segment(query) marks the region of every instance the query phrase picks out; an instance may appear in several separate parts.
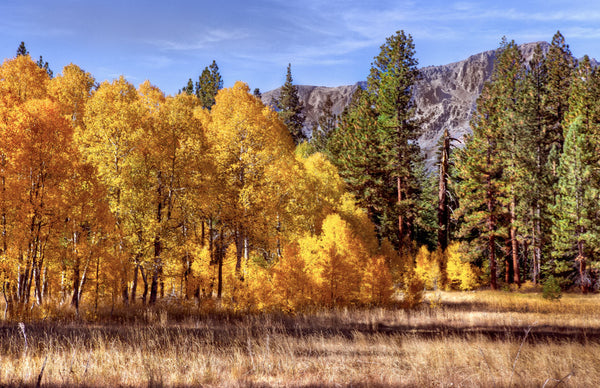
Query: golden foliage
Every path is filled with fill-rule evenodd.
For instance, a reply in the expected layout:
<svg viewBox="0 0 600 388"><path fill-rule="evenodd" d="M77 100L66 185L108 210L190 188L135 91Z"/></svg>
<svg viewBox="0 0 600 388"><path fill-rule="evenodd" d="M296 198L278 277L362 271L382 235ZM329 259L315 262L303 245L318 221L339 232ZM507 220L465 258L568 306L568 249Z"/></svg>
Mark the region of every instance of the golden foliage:
<svg viewBox="0 0 600 388"><path fill-rule="evenodd" d="M463 261L460 249L460 243L454 242L449 245L446 251L447 263L447 274L449 285L452 289L467 290L471 290L475 288L479 285L479 275L477 269L468 261Z"/></svg>

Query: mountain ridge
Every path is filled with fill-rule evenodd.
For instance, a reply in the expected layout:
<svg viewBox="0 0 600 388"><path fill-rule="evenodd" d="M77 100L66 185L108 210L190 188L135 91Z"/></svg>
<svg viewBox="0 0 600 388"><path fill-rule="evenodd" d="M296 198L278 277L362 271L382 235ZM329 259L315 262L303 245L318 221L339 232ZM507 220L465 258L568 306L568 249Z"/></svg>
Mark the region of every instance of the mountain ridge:
<svg viewBox="0 0 600 388"><path fill-rule="evenodd" d="M427 170L431 170L436 162L436 152L438 141L447 127L452 137L457 139L460 147L466 134L471 133L469 122L476 107L476 102L486 81L490 80L498 48L474 54L463 60L443 65L419 68L420 76L415 84L413 97L417 111L417 119L422 120L422 130L418 141L424 156ZM320 106L329 95L334 103L333 113L340 114L350 101L355 90L366 85L363 80L354 84L332 87L297 85L300 99L304 105L303 111L306 118L304 132L309 136L318 119ZM535 48L539 43L545 55L551 44L542 41L518 45L526 62L531 60ZM262 94L262 102L272 105L279 95L280 87ZM597 66L598 62L592 59L592 65Z"/></svg>

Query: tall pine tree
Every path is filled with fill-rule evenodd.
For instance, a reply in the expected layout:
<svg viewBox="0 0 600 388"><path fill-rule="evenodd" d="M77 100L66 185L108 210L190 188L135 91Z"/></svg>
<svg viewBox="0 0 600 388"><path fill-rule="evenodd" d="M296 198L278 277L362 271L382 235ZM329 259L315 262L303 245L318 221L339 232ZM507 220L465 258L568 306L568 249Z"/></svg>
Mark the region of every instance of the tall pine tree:
<svg viewBox="0 0 600 388"><path fill-rule="evenodd" d="M303 129L305 118L302 111L303 105L299 98L297 87L293 84L293 80L291 70L291 64L288 64L286 76L286 80L280 91L280 95L276 102L277 107L281 118L288 129L296 145L306 139Z"/></svg>
<svg viewBox="0 0 600 388"><path fill-rule="evenodd" d="M204 69L195 85L195 92L203 107L209 109L215 104L215 97L218 91L223 88L223 82L217 65L215 60L213 60L212 64ZM188 85L185 90L189 87L189 80Z"/></svg>
<svg viewBox="0 0 600 388"><path fill-rule="evenodd" d="M412 97L412 90L419 73L417 68L418 62L415 56L415 48L412 37L399 30L396 34L386 39L386 43L382 45L379 55L374 58L368 80L368 89L374 97L375 106L378 112L377 126L383 149L387 173L396 182L398 229L400 240L411 240L416 216L414 212L418 191L414 170L420 156L420 151L417 141L419 130L418 126L414 119L415 109Z"/></svg>
<svg viewBox="0 0 600 388"><path fill-rule="evenodd" d="M600 97L600 76L592 68L587 55L579 65L572 79L569 101L569 110L566 114L563 126L567 129L565 140L558 170L558 178L556 202L554 207L553 244L555 261L551 264L555 273L568 273L570 268L575 267L578 274L577 281L583 292L590 291L593 282L589 264L600 252L600 208L598 204L600 193L600 177L597 166L600 161L600 148L598 144L600 137L600 109L597 102Z"/></svg>

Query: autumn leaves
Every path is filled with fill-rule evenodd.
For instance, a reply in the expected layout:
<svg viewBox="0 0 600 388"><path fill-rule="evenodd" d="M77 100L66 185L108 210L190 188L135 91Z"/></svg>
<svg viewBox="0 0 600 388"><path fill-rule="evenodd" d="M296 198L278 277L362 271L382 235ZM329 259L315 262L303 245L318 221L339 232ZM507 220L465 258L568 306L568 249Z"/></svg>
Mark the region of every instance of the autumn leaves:
<svg viewBox="0 0 600 388"><path fill-rule="evenodd" d="M11 314L17 315L33 304L69 302L78 309L81 300L90 306L119 298L126 304L139 302L154 303L167 293L181 298L220 299L223 305L235 309L300 309L308 306L387 303L392 293L392 276L388 266L392 258L382 252L367 216L346 192L336 169L321 154L304 155L301 147L295 152L289 132L276 113L250 94L247 85L240 82L219 92L211 109L202 108L196 95L167 96L147 81L137 89L123 78L96 85L92 76L72 64L64 68L62 74L52 79L26 55L5 61L0 68L0 130L3 141L0 146L0 196L1 228L0 275Z"/></svg>

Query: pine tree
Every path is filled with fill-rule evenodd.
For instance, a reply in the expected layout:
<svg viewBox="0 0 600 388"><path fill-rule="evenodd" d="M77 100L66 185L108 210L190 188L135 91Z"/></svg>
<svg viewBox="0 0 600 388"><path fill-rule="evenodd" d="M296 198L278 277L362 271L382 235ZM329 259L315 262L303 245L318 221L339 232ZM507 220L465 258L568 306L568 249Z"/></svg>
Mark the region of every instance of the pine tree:
<svg viewBox="0 0 600 388"><path fill-rule="evenodd" d="M472 259L480 259L486 256L490 274L490 285L493 290L497 289L497 268L498 240L506 237L506 232L501 223L506 215L506 208L501 204L505 202L506 192L502 178L504 163L499 142L501 136L500 129L500 116L502 109L491 83L486 83L477 102L477 108L471 121L471 126L473 134L465 139L466 147L457 153L457 190L460 200L460 206L456 215L463 218L460 235L469 242L469 249Z"/></svg>
<svg viewBox="0 0 600 388"><path fill-rule="evenodd" d="M368 80L368 87L370 92L374 97L375 106L378 112L377 126L383 146L387 172L396 182L398 225L400 240L410 240L415 219L413 212L416 193L414 174L413 169L419 156L420 151L417 140L419 133L417 124L414 120L415 110L412 97L412 88L418 77L417 61L414 56L415 52L413 40L402 31L398 31L396 34L386 39L386 43L381 46L380 54L374 58Z"/></svg>
<svg viewBox="0 0 600 388"><path fill-rule="evenodd" d="M191 78L190 77L186 85L182 88L182 92L187 94L190 95L194 94L194 84Z"/></svg>
<svg viewBox="0 0 600 388"><path fill-rule="evenodd" d="M576 265L579 277L578 282L583 292L588 292L593 284L588 266L600 250L600 242L597 237L600 233L600 210L597 199L600 194L600 177L596 167L600 160L598 142L600 138L600 111L597 102L600 97L600 77L597 71L593 71L589 59L586 55L574 73L569 100L569 111L566 113L563 126L568 128L559 164L556 203L554 207L553 239L554 257L553 269L555 273L567 272L569 267Z"/></svg>
<svg viewBox="0 0 600 388"><path fill-rule="evenodd" d="M548 258L550 254L548 249L551 237L551 221L549 208L554 202L554 190L555 180L552 173L551 164L551 150L558 151L556 139L547 135L552 129L552 118L545 106L548 100L548 70L541 46L537 45L528 67L528 71L524 80L522 98L520 105L519 116L524 132L518 151L518 159L523 168L521 179L524 184L520 193L520 205L518 209L520 220L520 228L523 235L523 253L525 257L531 250L531 262L530 266L531 280L535 283L539 283L542 265Z"/></svg>
<svg viewBox="0 0 600 388"><path fill-rule="evenodd" d="M503 173L507 191L507 203L509 218L509 229L510 251L506 253L511 258L506 260L505 276L508 281L514 281L519 287L521 283L519 256L519 236L520 218L517 209L524 194L529 188L529 183L527 177L528 170L525 161L532 155L526 148L530 141L528 134L525 130L520 110L524 93L523 81L525 77L525 69L520 52L514 41L507 42L503 39L498 57L494 67L493 84L500 106L500 135L499 139L501 152L505 165L505 169ZM509 265L513 272L513 279L509 279Z"/></svg>
<svg viewBox="0 0 600 388"><path fill-rule="evenodd" d="M215 104L215 97L218 91L223 88L223 82L216 62L213 60L212 64L204 69L195 85L195 92L203 107L209 109Z"/></svg>
<svg viewBox="0 0 600 388"><path fill-rule="evenodd" d="M399 31L382 45L380 54L374 59L368 81L368 90L357 90L350 105L342 113L338 126L328 139L327 151L361 205L366 208L372 221L377 227L379 238L387 237L398 246L402 242L409 242L414 236L415 225L419 223L423 226L428 223L423 219L417 220L421 216L418 201L424 176L419 177L421 160L417 143L418 129L413 119L414 111L412 96L412 87L418 76L417 61L414 57L414 45L411 36Z"/></svg>
<svg viewBox="0 0 600 388"><path fill-rule="evenodd" d="M291 64L288 64L286 78L285 82L281 89L279 98L276 101L276 105L279 110L279 114L281 118L291 134L295 144L298 144L306 139L303 129L305 118L302 111L303 105L299 98L297 87L292 83Z"/></svg>
<svg viewBox="0 0 600 388"><path fill-rule="evenodd" d="M397 236L394 220L396 216L394 181L386 173L386 164L377 129L377 112L374 107L371 95L359 88L354 94L350 103L341 115L339 124L329 136L326 147L326 154L339 170L340 174L348 186L348 190L355 195L360 206L366 209L370 218L377 227L377 233L380 239Z"/></svg>
<svg viewBox="0 0 600 388"><path fill-rule="evenodd" d="M456 139L450 137L448 130L446 128L441 139L439 158L438 179L438 195L437 218L437 246L443 253L448 246L450 237L449 233L450 225L450 207L451 200L448 187L448 181L451 174L450 169L451 142Z"/></svg>
<svg viewBox="0 0 600 388"><path fill-rule="evenodd" d="M19 46L16 52L16 56L25 56L29 55L29 53L26 48L25 45L26 44L22 41Z"/></svg>
<svg viewBox="0 0 600 388"><path fill-rule="evenodd" d="M46 61L44 61L42 56L40 55L39 59L36 64L41 68L45 70L50 78L54 77L53 76L53 72L49 67L49 63Z"/></svg>
<svg viewBox="0 0 600 388"><path fill-rule="evenodd" d="M555 156L549 160L551 164L553 176L556 177L556 171L558 164L558 156L562 150L562 145L566 131L562 126L565 115L569 108L569 94L573 71L576 65L576 61L573 57L568 45L566 44L565 39L561 33L557 31L552 40L551 45L545 59L545 65L547 69L547 97L545 103L545 109L548 116L549 124L545 134L547 153Z"/></svg>

